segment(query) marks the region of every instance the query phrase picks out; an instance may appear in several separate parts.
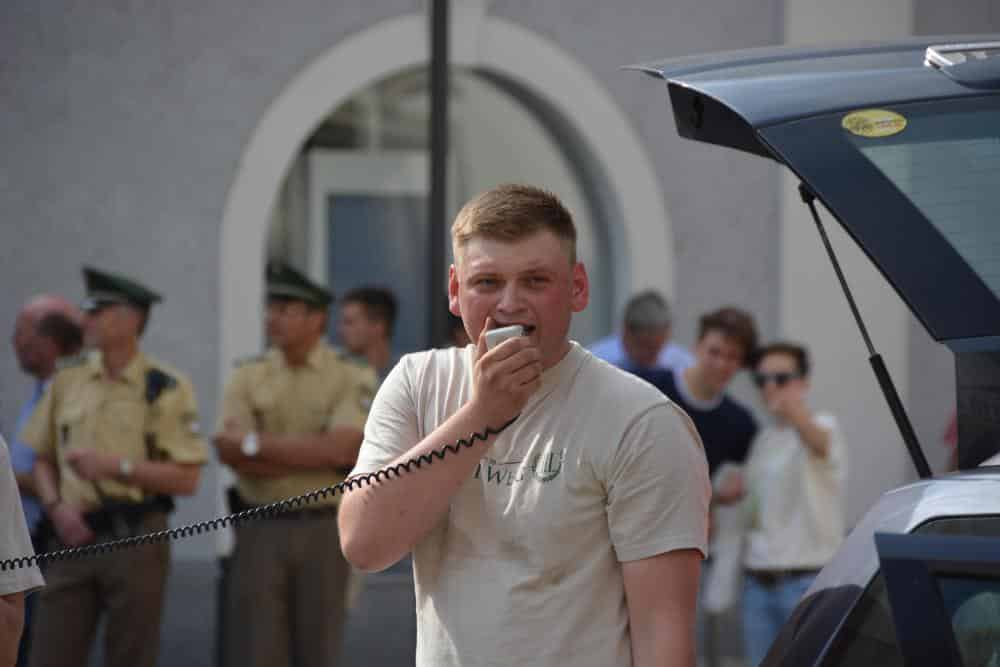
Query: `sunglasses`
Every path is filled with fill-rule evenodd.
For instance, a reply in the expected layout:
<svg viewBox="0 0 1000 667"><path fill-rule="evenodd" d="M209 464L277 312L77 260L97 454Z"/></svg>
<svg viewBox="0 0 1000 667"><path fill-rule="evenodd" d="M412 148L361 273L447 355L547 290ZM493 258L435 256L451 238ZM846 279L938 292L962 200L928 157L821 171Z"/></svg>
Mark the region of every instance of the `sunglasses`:
<svg viewBox="0 0 1000 667"><path fill-rule="evenodd" d="M774 382L778 388L784 387L790 381L801 377L800 373L779 372L777 373L754 373L753 380L758 388L762 388L770 382Z"/></svg>

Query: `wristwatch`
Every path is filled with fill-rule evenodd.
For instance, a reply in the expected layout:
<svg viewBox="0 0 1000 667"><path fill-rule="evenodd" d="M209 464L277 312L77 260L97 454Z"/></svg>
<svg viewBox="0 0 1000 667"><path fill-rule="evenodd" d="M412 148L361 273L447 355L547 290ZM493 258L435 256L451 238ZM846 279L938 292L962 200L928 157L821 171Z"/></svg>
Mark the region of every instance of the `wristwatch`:
<svg viewBox="0 0 1000 667"><path fill-rule="evenodd" d="M260 452L260 445L258 436L256 432L251 431L246 434L243 439L240 448L242 454L250 459L254 457Z"/></svg>
<svg viewBox="0 0 1000 667"><path fill-rule="evenodd" d="M129 459L122 456L119 460L119 474L122 479L130 479L134 472L134 463Z"/></svg>

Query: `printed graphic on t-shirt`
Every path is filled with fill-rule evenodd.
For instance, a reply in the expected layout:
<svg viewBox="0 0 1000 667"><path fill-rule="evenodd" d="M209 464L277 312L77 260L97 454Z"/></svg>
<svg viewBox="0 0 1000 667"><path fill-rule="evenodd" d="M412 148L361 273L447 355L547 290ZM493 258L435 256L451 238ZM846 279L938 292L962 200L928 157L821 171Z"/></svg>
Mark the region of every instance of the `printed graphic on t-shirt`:
<svg viewBox="0 0 1000 667"><path fill-rule="evenodd" d="M533 454L522 460L513 460L499 461L485 456L477 466L474 475L474 479L482 479L486 484L494 483L499 486L512 486L526 481L544 483L552 481L561 473L567 449L556 450Z"/></svg>

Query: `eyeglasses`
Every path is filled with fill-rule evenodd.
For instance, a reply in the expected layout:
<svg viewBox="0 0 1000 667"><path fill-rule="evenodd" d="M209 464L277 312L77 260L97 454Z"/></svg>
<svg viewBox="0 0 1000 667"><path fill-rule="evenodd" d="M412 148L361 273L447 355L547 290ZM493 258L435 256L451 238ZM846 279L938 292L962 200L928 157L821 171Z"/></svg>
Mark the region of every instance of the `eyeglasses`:
<svg viewBox="0 0 1000 667"><path fill-rule="evenodd" d="M801 377L800 373L779 372L777 373L754 373L753 378L754 383L761 389L770 382L774 382L779 388L783 387L790 381Z"/></svg>

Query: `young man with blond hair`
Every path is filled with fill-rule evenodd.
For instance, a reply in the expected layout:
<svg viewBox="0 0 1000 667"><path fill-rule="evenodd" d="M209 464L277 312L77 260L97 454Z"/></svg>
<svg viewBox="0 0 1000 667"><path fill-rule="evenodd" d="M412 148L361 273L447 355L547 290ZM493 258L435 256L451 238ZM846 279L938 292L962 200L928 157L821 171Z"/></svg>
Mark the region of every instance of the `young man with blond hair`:
<svg viewBox="0 0 1000 667"><path fill-rule="evenodd" d="M478 195L460 211L452 228L455 263L449 270L449 309L462 318L474 345L405 355L386 380L374 400L354 476L435 451L485 429L506 429L444 458L345 496L339 517L343 552L359 569L383 570L413 551L418 620L417 665L426 667L513 664L536 667L572 664L577 667L691 666L695 663L693 633L699 567L705 551L710 490L704 453L692 422L656 389L600 360L567 337L572 314L586 308L589 288L586 270L576 257L573 219L554 195L528 186L508 185ZM526 333L487 350L484 332L517 323Z"/></svg>

